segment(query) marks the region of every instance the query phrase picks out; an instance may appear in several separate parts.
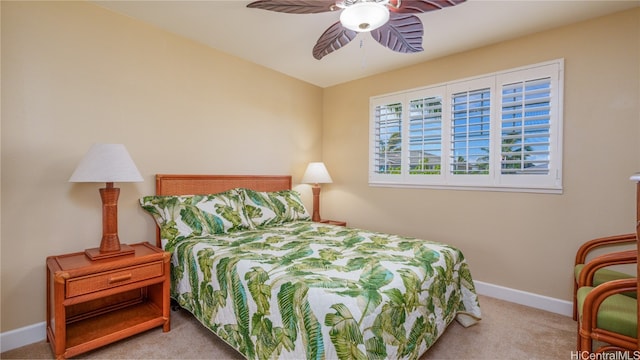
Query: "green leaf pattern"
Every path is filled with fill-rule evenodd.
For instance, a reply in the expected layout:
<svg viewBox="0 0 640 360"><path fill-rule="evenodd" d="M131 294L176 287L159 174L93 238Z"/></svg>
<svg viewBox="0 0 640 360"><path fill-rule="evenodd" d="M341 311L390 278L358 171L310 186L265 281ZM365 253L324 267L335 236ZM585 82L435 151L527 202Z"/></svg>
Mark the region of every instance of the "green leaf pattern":
<svg viewBox="0 0 640 360"><path fill-rule="evenodd" d="M171 295L206 326L249 359L289 358L294 359L417 359L432 345L459 312L480 319L481 314L470 271L462 253L454 247L417 239L304 221L291 221L257 230L236 231L213 236L176 236L167 241L165 248L173 250Z"/></svg>
<svg viewBox="0 0 640 360"><path fill-rule="evenodd" d="M245 213L252 226L257 228L277 225L296 220L309 220L310 216L303 204L297 192L293 190L286 190L270 192L261 192L248 189L242 188L237 190L241 192L243 196Z"/></svg>
<svg viewBox="0 0 640 360"><path fill-rule="evenodd" d="M220 234L230 232L249 229L251 225L245 215L243 207L243 194L237 188L223 193L204 195L164 196L146 196L140 199L140 206L153 217L159 227L163 241L172 240L195 236Z"/></svg>

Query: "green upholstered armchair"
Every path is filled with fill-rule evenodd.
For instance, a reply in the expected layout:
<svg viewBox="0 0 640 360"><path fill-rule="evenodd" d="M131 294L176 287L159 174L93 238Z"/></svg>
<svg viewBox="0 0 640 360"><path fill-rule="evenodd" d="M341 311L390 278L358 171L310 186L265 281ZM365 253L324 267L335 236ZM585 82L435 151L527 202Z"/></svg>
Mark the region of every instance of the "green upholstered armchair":
<svg viewBox="0 0 640 360"><path fill-rule="evenodd" d="M591 240L583 244L579 249L576 254L574 269L573 310L573 319L577 321L577 292L580 287L587 286L597 286L603 283L614 280L633 278L633 275L605 268L613 265L637 263L637 250L620 251L601 255L589 260L587 258L590 252L596 249L607 247L632 244L637 246L636 233L628 233L630 234L619 235L599 238ZM635 294L628 293L627 295L635 296Z"/></svg>
<svg viewBox="0 0 640 360"><path fill-rule="evenodd" d="M637 276L609 281L596 286L580 286L576 292L578 320L578 337L577 350L591 352L624 351L633 351L640 350L640 342L638 332L639 313L638 309L637 290L640 283ZM631 179L637 183L636 200L637 205L636 228L636 249L620 253L626 253L627 259L631 259L635 251L636 261L640 249L637 245L637 240L640 236L640 173L632 175ZM602 271L602 267L587 265L580 270L579 282L589 278L593 279L598 271ZM625 256L619 254L610 256L614 258L621 258ZM595 350L593 346L595 341L599 342ZM626 295L630 293L636 293L635 297Z"/></svg>
<svg viewBox="0 0 640 360"><path fill-rule="evenodd" d="M637 278L610 281L595 287L583 287L578 290L578 306L580 314L578 341L578 351L593 351L593 340L605 343L594 352L601 352L613 350L640 350L638 342L638 308L637 299L620 294L624 292L637 291L638 283Z"/></svg>

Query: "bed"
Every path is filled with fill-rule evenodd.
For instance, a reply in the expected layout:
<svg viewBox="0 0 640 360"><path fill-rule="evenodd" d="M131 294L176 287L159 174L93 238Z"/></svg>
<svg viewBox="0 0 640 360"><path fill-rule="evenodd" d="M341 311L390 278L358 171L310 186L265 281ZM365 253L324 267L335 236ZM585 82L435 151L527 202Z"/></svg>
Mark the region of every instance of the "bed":
<svg viewBox="0 0 640 360"><path fill-rule="evenodd" d="M455 318L464 326L470 326L482 318L479 304L468 265L461 251L447 244L353 228L313 222L292 185L291 176L199 175L156 175L156 194L140 198L140 204L157 222L157 245L172 253L171 270L171 298L190 312L205 326L248 359L367 359L417 359L431 347Z"/></svg>

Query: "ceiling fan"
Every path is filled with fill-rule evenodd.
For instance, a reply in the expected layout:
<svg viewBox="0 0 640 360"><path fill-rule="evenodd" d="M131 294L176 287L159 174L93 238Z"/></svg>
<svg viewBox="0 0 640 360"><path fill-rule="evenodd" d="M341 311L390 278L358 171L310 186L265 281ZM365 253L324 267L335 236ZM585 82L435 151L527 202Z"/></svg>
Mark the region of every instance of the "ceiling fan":
<svg viewBox="0 0 640 360"><path fill-rule="evenodd" d="M341 10L340 21L333 24L321 35L313 49L313 57L319 60L328 54L344 46L354 39L359 32L371 32L372 37L382 45L394 51L404 53L411 53L423 51L422 44L423 28L422 23L418 17L411 14L437 10L459 4L467 0L259 0L250 3L246 7L285 13L300 14L310 14Z"/></svg>

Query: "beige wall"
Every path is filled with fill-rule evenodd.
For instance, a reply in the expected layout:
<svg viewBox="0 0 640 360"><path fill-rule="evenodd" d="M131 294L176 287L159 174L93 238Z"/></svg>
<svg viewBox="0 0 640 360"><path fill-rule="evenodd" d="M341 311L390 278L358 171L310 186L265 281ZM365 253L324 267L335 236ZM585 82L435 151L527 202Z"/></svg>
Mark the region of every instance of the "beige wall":
<svg viewBox="0 0 640 360"><path fill-rule="evenodd" d="M154 193L154 173L292 174L294 183L299 182L307 162L320 160L321 153L322 89L219 52L85 2L10 2L2 1L2 177L1 310L2 332L45 321L45 257L51 255L72 252L99 245L101 231L100 184L73 184L66 182L80 159L94 142L124 143L145 179L144 183L122 183L119 204L119 234L123 244L155 240L154 226L150 216L143 213L136 201L140 196ZM312 193L307 184L299 187L309 201Z"/></svg>
<svg viewBox="0 0 640 360"><path fill-rule="evenodd" d="M323 216L347 220L350 225L451 243L463 250L476 280L565 300L571 300L571 272L575 252L580 243L594 237L635 231L635 185L628 180L630 175L640 170L640 71L640 9L625 12L431 61L404 69L328 88L324 90L323 158L335 181L323 199ZM564 97L564 191L563 195L417 189L396 189L369 187L367 182L368 152L368 101L371 96L454 80L559 58L565 58Z"/></svg>
<svg viewBox="0 0 640 360"><path fill-rule="evenodd" d="M323 188L322 217L347 220L352 225L448 242L463 248L476 280L569 300L571 263L577 245L588 237L632 231L634 189L627 176L640 169L640 72L639 9L441 59L323 90L86 3L70 2L1 2L2 25L2 159L1 287L0 295L2 332L44 321L44 264L46 256L97 246L101 229L100 203L97 184L71 184L67 181L78 161L95 141L125 143L146 181L142 183L120 185L120 238L129 243L154 239L154 223L137 207L136 198L154 192L154 173L239 173L292 174L298 183L307 162L324 158L335 183ZM563 195L375 188L367 186L368 97L561 57L565 57L565 191ZM299 186L308 206L309 187Z"/></svg>

